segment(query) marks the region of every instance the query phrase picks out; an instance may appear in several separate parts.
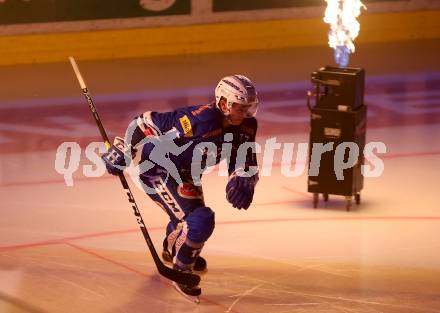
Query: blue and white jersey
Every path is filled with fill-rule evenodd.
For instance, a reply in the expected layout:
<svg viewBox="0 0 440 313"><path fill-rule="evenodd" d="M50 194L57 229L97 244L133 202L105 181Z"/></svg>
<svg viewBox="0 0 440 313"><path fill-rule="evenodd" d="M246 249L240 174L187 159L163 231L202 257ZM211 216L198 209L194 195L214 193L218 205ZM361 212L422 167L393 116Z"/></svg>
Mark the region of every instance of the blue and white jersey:
<svg viewBox="0 0 440 313"><path fill-rule="evenodd" d="M223 157L222 151L223 147L232 146L230 157L228 164L229 174L232 174L236 168L240 167L247 171L250 166L257 166L256 156L250 147L255 141L257 129L257 121L254 117L244 119L240 125L232 125L223 129L223 113L212 103L210 104L193 106L181 108L168 112L146 112L136 118L131 125L135 129L130 143L135 146L145 138L153 136L156 137L169 133L174 133L176 138L172 141L179 147L187 146L187 148L175 155L171 153L167 154L169 158L176 166L179 171L190 171L194 153L203 154L206 162L208 152L211 158L215 157L215 164L218 164ZM147 142L144 146L142 152L142 160L149 159L155 144L151 142ZM237 153L242 145L241 151L245 151L243 160L237 164ZM202 151L203 146L210 146Z"/></svg>

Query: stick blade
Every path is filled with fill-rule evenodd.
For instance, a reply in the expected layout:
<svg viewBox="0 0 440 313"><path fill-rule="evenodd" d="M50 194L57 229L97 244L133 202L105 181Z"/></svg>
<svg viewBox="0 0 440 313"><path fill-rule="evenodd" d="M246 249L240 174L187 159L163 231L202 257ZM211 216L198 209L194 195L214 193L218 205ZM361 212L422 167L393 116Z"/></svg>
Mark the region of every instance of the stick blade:
<svg viewBox="0 0 440 313"><path fill-rule="evenodd" d="M169 279L180 284L184 284L190 287L192 287L197 286L200 282L200 276L197 275L192 273L187 273L175 270L164 265L158 268L160 274Z"/></svg>

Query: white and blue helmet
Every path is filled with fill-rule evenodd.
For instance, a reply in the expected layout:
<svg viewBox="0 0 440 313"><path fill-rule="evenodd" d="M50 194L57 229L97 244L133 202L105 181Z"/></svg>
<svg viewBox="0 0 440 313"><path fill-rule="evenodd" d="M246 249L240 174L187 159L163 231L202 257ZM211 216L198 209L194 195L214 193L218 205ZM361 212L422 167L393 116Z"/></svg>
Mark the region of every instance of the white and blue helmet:
<svg viewBox="0 0 440 313"><path fill-rule="evenodd" d="M233 103L244 104L250 105L250 108L248 110L248 117L255 117L258 107L258 103L259 103L256 90L254 85L250 79L243 75L233 75L222 78L216 87L215 92L216 104L219 108L219 102L222 97L226 98L228 110L230 110ZM224 112L225 116L229 114L229 112Z"/></svg>

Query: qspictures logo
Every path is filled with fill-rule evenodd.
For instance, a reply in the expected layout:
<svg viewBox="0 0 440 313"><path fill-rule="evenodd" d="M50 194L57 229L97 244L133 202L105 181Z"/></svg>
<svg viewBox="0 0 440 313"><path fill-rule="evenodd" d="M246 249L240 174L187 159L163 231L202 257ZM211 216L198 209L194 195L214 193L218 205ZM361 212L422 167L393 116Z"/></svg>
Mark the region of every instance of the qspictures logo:
<svg viewBox="0 0 440 313"><path fill-rule="evenodd" d="M133 181L140 183L142 190L150 194L158 193L157 188L151 188L140 181L139 176L158 165L168 173L167 179L171 176L178 184L182 183L179 170L172 161L170 155L178 157L183 153L191 155L191 163L190 170L192 179L195 185L201 185L201 176L212 171L219 158L236 165L236 170L244 164L249 152L261 156L261 167L249 166L245 171L241 170L239 175L253 176L258 174L262 176L271 176L275 165L279 166L281 173L284 177L300 177L306 170L308 164L308 176L319 176L322 157L325 153L332 153L334 160L333 170L337 180L344 180L344 171L357 165L362 156L366 163L361 165L361 172L364 177L380 177L384 171L384 164L379 155L387 152L386 145L382 142L370 142L365 145L362 151L355 142L344 142L337 144L335 142L315 143L311 146L307 143L278 142L276 137L268 138L263 145L256 142L245 142L238 147L235 160L231 160L232 150L232 145L226 143L231 141L233 135L229 133L224 135L224 143L220 148L211 142L202 142L195 144L191 141L180 147L174 141L179 135L176 130L158 136L151 136L146 138L142 144L148 143L154 146L148 158L138 165L127 159L128 166L121 168L132 177ZM79 162L82 150L77 142L65 142L57 148L55 163L55 170L63 176L67 186L74 186L73 175L79 168ZM99 177L105 175L105 167L100 155L107 150L103 143L93 142L86 147L84 152L86 157L93 165L84 165L83 174L87 177ZM218 176L229 176L227 167L219 166ZM281 165L274 162L275 151L281 152ZM310 150L310 162L307 161ZM294 160L295 147L296 148L296 156Z"/></svg>

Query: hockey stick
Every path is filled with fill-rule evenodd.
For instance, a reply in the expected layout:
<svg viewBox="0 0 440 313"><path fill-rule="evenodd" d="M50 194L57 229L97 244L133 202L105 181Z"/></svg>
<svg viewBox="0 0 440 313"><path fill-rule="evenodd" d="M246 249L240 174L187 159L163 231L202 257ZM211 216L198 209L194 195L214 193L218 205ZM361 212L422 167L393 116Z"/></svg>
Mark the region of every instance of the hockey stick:
<svg viewBox="0 0 440 313"><path fill-rule="evenodd" d="M134 198L126 179L122 172L118 176L131 204L134 214L146 241L157 268L160 274L169 279L178 283L187 285L187 286L192 287L198 285L200 281L200 276L190 273L185 273L165 266L159 257L150 237L140 212ZM110 142L97 111L90 94L86 86L85 82L73 57L68 57L75 73L81 89L87 101L92 114L107 148L111 146Z"/></svg>

